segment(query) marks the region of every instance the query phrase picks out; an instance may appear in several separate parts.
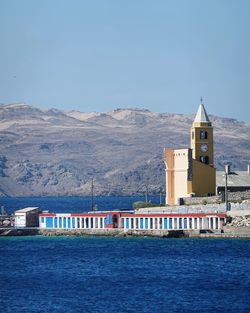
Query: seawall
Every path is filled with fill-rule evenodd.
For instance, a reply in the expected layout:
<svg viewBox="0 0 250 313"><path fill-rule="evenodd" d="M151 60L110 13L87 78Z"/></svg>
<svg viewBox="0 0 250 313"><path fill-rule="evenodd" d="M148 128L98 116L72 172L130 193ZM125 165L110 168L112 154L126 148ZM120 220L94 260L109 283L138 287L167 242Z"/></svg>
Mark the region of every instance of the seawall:
<svg viewBox="0 0 250 313"><path fill-rule="evenodd" d="M0 228L0 236L67 236L100 236L123 237L148 237L171 238L250 238L250 227L226 227L222 232L218 231L216 232L200 230L173 230L169 231L163 230L134 230L112 229L101 229L97 230L89 229L50 229L28 228Z"/></svg>

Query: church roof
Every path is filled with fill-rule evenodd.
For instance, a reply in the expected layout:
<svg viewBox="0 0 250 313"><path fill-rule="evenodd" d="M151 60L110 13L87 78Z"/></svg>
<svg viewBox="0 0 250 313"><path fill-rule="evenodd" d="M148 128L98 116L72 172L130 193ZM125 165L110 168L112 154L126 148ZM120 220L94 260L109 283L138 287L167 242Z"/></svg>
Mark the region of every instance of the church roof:
<svg viewBox="0 0 250 313"><path fill-rule="evenodd" d="M200 122L204 123L205 122L210 123L210 121L207 114L204 106L202 102L201 100L201 102L198 109L194 122Z"/></svg>

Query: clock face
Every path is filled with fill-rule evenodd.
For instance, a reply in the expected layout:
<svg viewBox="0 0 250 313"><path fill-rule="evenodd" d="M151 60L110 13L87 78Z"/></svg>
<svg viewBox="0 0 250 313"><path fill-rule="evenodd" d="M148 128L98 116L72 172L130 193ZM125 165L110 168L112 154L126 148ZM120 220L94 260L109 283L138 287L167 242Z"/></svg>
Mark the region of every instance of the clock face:
<svg viewBox="0 0 250 313"><path fill-rule="evenodd" d="M208 148L207 144L202 144L200 148L202 152L207 152Z"/></svg>

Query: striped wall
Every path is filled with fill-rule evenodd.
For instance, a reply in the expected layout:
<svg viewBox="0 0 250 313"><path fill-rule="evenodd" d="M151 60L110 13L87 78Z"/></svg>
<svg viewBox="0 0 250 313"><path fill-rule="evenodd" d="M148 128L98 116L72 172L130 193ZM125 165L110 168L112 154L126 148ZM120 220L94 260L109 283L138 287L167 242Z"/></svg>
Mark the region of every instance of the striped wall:
<svg viewBox="0 0 250 313"><path fill-rule="evenodd" d="M211 215L203 214L155 214L126 214L120 213L98 214L51 214L48 213L39 215L39 228L68 229L102 229L117 228L127 230L195 230L205 230L212 229L210 230L222 229L225 218L225 214L215 214Z"/></svg>

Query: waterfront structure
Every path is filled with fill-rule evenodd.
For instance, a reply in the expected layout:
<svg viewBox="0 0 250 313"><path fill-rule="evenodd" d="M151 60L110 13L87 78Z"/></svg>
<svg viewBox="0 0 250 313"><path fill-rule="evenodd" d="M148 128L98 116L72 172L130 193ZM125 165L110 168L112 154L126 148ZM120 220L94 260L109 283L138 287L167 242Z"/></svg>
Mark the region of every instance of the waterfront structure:
<svg viewBox="0 0 250 313"><path fill-rule="evenodd" d="M15 217L15 227L34 227L38 226L38 222L39 208L37 207L28 207L15 211L14 219Z"/></svg>
<svg viewBox="0 0 250 313"><path fill-rule="evenodd" d="M209 119L201 98L201 102L191 128L190 136L191 138L191 148L181 149L164 148L164 158L166 169L166 204L171 205L181 204L181 198L195 196L205 196L214 195L216 190L216 171L214 165L213 131L212 125Z"/></svg>
<svg viewBox="0 0 250 313"><path fill-rule="evenodd" d="M50 213L46 212L39 215L39 227L42 229L89 229L97 230L106 229L120 229L125 231L132 230L141 230L145 231L158 230L174 231L175 230L221 230L226 221L224 213L187 213L183 214L179 213L145 213L141 214L131 211L124 212L122 211L102 211L104 212L72 213L67 214L61 213Z"/></svg>

